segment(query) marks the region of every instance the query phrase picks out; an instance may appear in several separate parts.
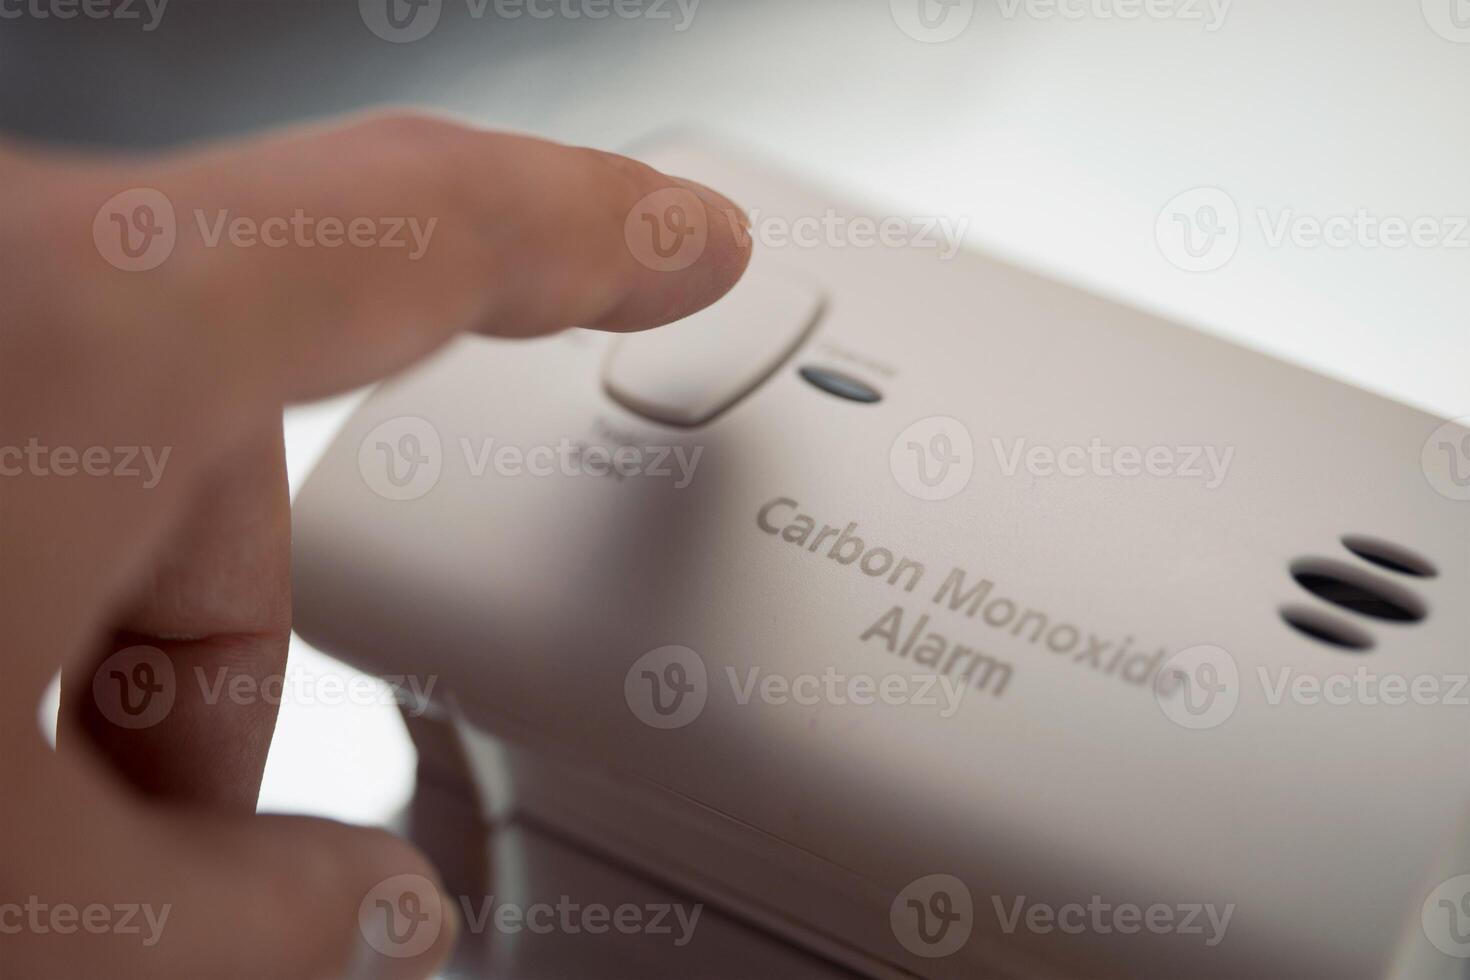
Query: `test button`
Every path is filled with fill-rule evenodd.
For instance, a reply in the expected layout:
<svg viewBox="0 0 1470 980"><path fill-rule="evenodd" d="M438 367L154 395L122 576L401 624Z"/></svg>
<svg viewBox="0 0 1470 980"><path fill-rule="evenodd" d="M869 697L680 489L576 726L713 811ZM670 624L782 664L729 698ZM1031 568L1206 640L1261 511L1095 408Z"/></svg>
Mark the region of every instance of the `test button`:
<svg viewBox="0 0 1470 980"><path fill-rule="evenodd" d="M660 423L683 427L701 426L734 405L777 371L796 349L820 316L825 298L816 287L778 265L756 258L741 281L716 304L683 320L646 332L627 335L616 340L604 369L604 386L609 396L628 409Z"/></svg>

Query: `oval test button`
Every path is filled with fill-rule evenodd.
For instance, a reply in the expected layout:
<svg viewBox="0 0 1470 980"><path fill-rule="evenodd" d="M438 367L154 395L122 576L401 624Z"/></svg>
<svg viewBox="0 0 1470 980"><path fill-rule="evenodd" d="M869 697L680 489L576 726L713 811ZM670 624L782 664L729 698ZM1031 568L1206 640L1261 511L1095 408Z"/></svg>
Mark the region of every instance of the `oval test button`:
<svg viewBox="0 0 1470 980"><path fill-rule="evenodd" d="M730 293L710 307L683 320L642 333L626 335L615 341L604 369L604 386L609 396L628 409L658 422L683 427L701 426L734 405L774 373L788 359L818 319L825 299L819 290L780 267L756 260Z"/></svg>

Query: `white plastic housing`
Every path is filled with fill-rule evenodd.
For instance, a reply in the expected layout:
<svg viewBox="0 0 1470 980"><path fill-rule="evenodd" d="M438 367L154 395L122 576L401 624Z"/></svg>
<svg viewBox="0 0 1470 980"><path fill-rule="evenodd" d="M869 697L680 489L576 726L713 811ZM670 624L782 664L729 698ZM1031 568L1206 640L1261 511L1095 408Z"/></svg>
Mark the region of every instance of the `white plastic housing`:
<svg viewBox="0 0 1470 980"><path fill-rule="evenodd" d="M1457 977L1464 963L1430 945L1420 916L1432 888L1469 869L1470 715L1446 690L1470 668L1470 504L1436 490L1431 442L1440 420L978 255L918 247L860 247L825 241L763 254L825 292L824 312L795 354L752 392L703 427L668 427L629 410L604 391L609 337L582 331L532 343L465 339L417 371L380 388L350 421L297 500L295 534L297 628L309 642L376 673L432 675L487 773L507 746L521 807L869 974L936 977ZM920 704L740 702L729 675L918 677L933 670L869 632L897 607L903 626L985 654L988 687L970 686L953 714ZM658 167L717 186L765 221L856 214L813 190L692 142L643 154ZM1087 904L1095 896L1111 904L1234 907L1222 942L1176 932L1002 928L995 906ZM586 445L700 453L688 486L671 476L517 475L473 468L488 449ZM896 935L893 902L912 881L940 873L963 881L975 908L969 940L946 957L915 956ZM629 671L647 653L672 645L695 651L707 672L703 710L683 728L654 728L630 706ZM1302 589L1289 570L1300 559L1340 562L1409 593L1428 611L1419 623L1386 623L1340 609ZM1023 447L1172 447L1177 471L1191 447L1232 454L1223 473L1116 476L1087 461L1071 476L1013 459ZM1164 661L1202 645L1228 653L1238 702L1228 719L1193 729L1180 723L1179 692L1155 694ZM1316 703L1272 693L1282 676L1327 679L1357 672L1442 679L1437 704ZM863 559L847 564L771 533L757 518L783 529L801 513L863 539ZM1344 534L1370 534L1424 556L1438 573L1421 579L1369 565L1343 547ZM1279 615L1288 605L1351 624L1375 644L1356 654L1293 631ZM877 405L837 399L797 376L808 364L844 372L882 391ZM972 470L962 490L928 484L904 467L933 450ZM953 568L994 585L974 618L940 593ZM378 453L418 448L423 468L385 485ZM1087 661L1088 636L1109 646Z"/></svg>

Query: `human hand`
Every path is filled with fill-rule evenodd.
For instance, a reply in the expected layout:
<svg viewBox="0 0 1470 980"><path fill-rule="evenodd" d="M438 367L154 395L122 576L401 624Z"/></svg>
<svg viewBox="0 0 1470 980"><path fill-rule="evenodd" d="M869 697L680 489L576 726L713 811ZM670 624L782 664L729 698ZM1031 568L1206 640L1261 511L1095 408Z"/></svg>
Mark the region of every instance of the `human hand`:
<svg viewBox="0 0 1470 980"><path fill-rule="evenodd" d="M283 672L290 628L289 515L280 428L282 405L351 389L408 366L463 330L528 337L575 325L622 332L676 320L716 300L739 279L749 255L733 203L620 157L403 114L331 128L315 128L154 160L99 160L0 146L0 575L0 627L8 676L0 694L0 976L243 977L427 976L450 950L452 927L417 957L380 956L359 927L359 906L375 884L402 873L438 880L421 854L386 833L304 818L253 814L275 718L273 703L207 700L195 686L179 683L164 717L139 725L127 684L149 681L134 647L158 649L180 675L199 666L260 682ZM667 272L639 259L627 236L650 196L683 200L708 241L692 265ZM63 705L54 752L37 727L36 704L59 668ZM322 218L370 219L356 245Z"/></svg>

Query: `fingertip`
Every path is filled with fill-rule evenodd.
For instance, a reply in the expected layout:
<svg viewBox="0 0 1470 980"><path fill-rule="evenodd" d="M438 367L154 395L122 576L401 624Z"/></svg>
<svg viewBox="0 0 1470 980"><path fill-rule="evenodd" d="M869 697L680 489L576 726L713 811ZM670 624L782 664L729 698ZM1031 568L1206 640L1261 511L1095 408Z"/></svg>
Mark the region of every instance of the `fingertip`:
<svg viewBox="0 0 1470 980"><path fill-rule="evenodd" d="M352 952L343 975L364 980L421 980L435 975L453 952L460 929L457 902L446 888L440 875L421 852L405 841L384 833L373 872L362 877Z"/></svg>
<svg viewBox="0 0 1470 980"><path fill-rule="evenodd" d="M330 976L419 980L433 976L453 952L459 931L458 904L427 857L409 842L385 830L345 825L310 817L268 816L231 822L212 840L230 856L223 877L232 883L234 909L257 923L256 943L241 934L230 937L243 944L232 953L256 975L288 977ZM209 923L195 922L193 957L232 955L217 947L207 954L198 943ZM216 921L227 910L215 905Z"/></svg>
<svg viewBox="0 0 1470 980"><path fill-rule="evenodd" d="M644 194L629 208L623 228L625 248L636 262L637 272L619 302L586 326L618 333L666 325L687 317L717 302L739 282L751 261L753 244L748 214L730 198L700 182L659 174L656 188Z"/></svg>

